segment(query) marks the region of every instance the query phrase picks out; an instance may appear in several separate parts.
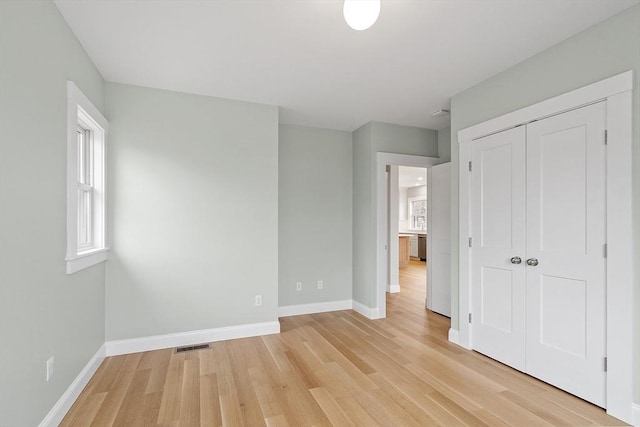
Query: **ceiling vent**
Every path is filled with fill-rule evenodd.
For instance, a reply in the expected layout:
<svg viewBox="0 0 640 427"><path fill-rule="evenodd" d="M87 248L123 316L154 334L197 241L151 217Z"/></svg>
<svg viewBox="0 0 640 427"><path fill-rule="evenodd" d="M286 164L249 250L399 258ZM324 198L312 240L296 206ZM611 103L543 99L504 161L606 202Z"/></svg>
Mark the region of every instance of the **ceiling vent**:
<svg viewBox="0 0 640 427"><path fill-rule="evenodd" d="M449 115L450 111L445 109L441 109L434 111L432 114L433 117L437 118Z"/></svg>

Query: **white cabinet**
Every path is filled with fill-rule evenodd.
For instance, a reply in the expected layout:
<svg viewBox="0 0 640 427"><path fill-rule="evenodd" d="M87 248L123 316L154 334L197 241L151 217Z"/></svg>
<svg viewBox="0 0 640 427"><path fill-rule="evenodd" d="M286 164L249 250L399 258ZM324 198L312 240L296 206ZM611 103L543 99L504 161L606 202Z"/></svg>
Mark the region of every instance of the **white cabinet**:
<svg viewBox="0 0 640 427"><path fill-rule="evenodd" d="M417 258L419 254L418 249L418 236L413 234L410 238L410 256L414 258Z"/></svg>

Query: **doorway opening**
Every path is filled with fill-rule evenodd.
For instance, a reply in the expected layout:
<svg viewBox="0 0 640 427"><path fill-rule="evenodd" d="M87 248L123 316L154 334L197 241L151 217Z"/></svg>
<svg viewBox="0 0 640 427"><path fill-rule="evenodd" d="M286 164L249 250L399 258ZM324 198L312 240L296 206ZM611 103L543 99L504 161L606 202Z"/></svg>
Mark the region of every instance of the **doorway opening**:
<svg viewBox="0 0 640 427"><path fill-rule="evenodd" d="M376 318L386 318L386 301L387 293L402 292L401 286L399 282L400 274L399 258L401 241L399 168L404 167L421 168L427 172L423 179L429 187L429 176L431 169L439 163L439 158L383 153L377 153L376 184L376 241L377 245L376 258L377 270L376 308ZM418 241L418 253L413 261L423 266L424 278L418 277L422 284L422 304L430 309L429 304L429 294L437 294L427 290L429 282L426 278L433 275L432 265L429 261L429 252L431 245L428 238L427 233L431 226L429 216L429 205L426 201L426 195L423 198L426 206L425 213L419 209L424 206L418 202L411 208L409 204L409 196L405 203L407 212L405 231L413 230L419 239L419 234L424 234L424 261L420 261L419 240ZM408 252L410 266L411 260L411 237L409 234L404 242L405 258ZM418 214L411 219L409 209L416 209ZM443 231L449 238L450 232L450 226L445 226ZM449 292L450 286L447 273L447 280L444 286ZM446 306L451 307L450 295L446 302ZM415 180L413 187L421 187L414 185L421 180ZM445 269L449 271L449 260ZM413 220L412 228L408 223ZM441 274L435 277L445 277ZM448 182L444 187L449 188ZM430 189L426 188L427 195Z"/></svg>
<svg viewBox="0 0 640 427"><path fill-rule="evenodd" d="M394 278L391 274L396 274L396 268L390 268L390 292L393 293L411 289L408 293L411 297L422 300L426 307L427 283L427 207L428 203L427 182L427 168L403 166L398 166L398 241L399 255L396 261L390 255L390 263L398 263L397 274ZM390 221L396 215L389 215ZM390 197L389 209L391 209L391 199ZM390 239L395 237L390 234Z"/></svg>

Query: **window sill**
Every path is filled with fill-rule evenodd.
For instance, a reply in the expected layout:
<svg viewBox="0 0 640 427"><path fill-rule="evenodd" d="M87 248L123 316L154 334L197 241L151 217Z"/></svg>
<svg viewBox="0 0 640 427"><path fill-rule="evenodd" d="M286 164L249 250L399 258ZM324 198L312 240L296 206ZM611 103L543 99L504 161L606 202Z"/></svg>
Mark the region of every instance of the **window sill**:
<svg viewBox="0 0 640 427"><path fill-rule="evenodd" d="M102 262L106 261L109 248L105 248L101 249L98 249L90 252L79 254L75 257L66 259L67 265L67 274L72 274L76 272L87 268Z"/></svg>

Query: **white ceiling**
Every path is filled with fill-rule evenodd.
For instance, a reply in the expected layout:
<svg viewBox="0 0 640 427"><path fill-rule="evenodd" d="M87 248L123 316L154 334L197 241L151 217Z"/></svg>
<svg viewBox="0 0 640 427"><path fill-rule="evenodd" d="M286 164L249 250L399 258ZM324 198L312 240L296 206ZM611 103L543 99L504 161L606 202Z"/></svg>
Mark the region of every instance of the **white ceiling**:
<svg viewBox="0 0 640 427"><path fill-rule="evenodd" d="M449 117L431 118L432 111L449 106L449 99L457 93L636 3L640 0L383 0L379 20L371 29L360 32L349 29L342 16L342 0L55 0L56 5L107 81L278 105L281 122L346 130L353 130L372 120L439 129L449 126Z"/></svg>
<svg viewBox="0 0 640 427"><path fill-rule="evenodd" d="M399 188L413 187L415 186L426 185L426 168L412 167L399 166Z"/></svg>

